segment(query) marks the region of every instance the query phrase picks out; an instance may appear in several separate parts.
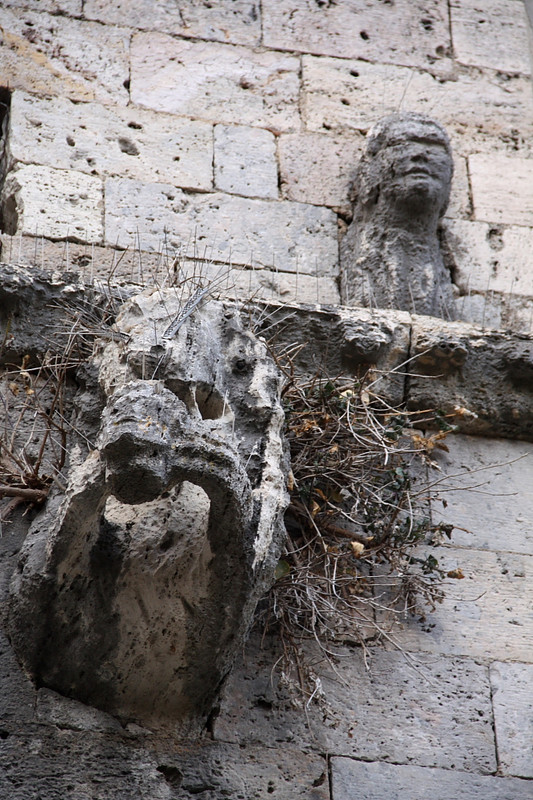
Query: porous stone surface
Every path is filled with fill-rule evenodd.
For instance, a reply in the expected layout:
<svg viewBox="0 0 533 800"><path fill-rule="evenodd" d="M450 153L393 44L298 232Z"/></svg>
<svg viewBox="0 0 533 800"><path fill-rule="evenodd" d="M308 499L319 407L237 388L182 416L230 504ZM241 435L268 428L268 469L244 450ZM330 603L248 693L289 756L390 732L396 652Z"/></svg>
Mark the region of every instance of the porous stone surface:
<svg viewBox="0 0 533 800"><path fill-rule="evenodd" d="M341 295L345 304L374 308L392 308L449 319L455 316L451 277L444 265L437 234L438 224L448 205L453 169L453 162L449 140L443 128L432 119L412 112L388 116L381 120L369 131L354 183L355 202L352 222L341 244Z"/></svg>
<svg viewBox="0 0 533 800"><path fill-rule="evenodd" d="M526 12L524 3L513 0L486 0L482 5L476 0L451 0L450 7L452 36L457 59L460 63L480 67L484 67L503 72L530 74L531 66L528 50L528 30Z"/></svg>
<svg viewBox="0 0 533 800"><path fill-rule="evenodd" d="M106 24L121 25L127 20L129 26L146 30L158 30L163 32L208 40L253 45L259 44L261 29L260 10L258 0L234 0L230 3L222 2L207 4L199 0L192 0L179 6L170 0L163 0L154 5L150 0L130 0L111 4L104 0L85 0L84 5L84 13L87 18L94 19Z"/></svg>
<svg viewBox="0 0 533 800"><path fill-rule="evenodd" d="M533 225L533 164L530 159L512 158L502 155L494 156L478 153L469 156L468 160L473 196L474 218L478 220L515 225Z"/></svg>
<svg viewBox="0 0 533 800"><path fill-rule="evenodd" d="M19 7L6 8L5 4L0 10L0 25L4 47L2 48L3 80L4 85L41 94L55 94L68 97L74 100L96 101L124 105L128 102L128 93L124 84L129 78L128 56L131 33L127 28L115 27L105 28L97 23L37 12L33 10Z"/></svg>
<svg viewBox="0 0 533 800"><path fill-rule="evenodd" d="M278 195L278 186L275 139L270 131L242 126L230 126L216 125L214 132L214 165L215 185L217 189L242 196L276 199Z"/></svg>
<svg viewBox="0 0 533 800"><path fill-rule="evenodd" d="M490 677L493 696L494 713L499 764L504 774L533 778L533 702L531 690L533 683L533 663L516 663L494 662L490 668Z"/></svg>
<svg viewBox="0 0 533 800"><path fill-rule="evenodd" d="M114 178L106 180L105 197L105 227L107 244L124 247L134 246L137 241L142 242L139 249L160 252L164 242L178 250L183 246L194 246L210 259L246 265L257 263L260 267L276 268L284 272L300 272L320 276L333 275L337 261L337 233L335 216L331 210L310 205L286 201L275 203L259 199L248 199L221 193L203 194L186 193L169 184L145 184L132 180ZM157 214L146 214L146 208L157 209Z"/></svg>
<svg viewBox="0 0 533 800"><path fill-rule="evenodd" d="M73 103L67 99L55 97L38 97L17 90L12 95L8 129L9 147L8 169L19 163L35 164L96 175L113 175L151 182L160 181L189 188L206 190L212 187L213 134L211 124L188 120L135 108L110 107L94 103Z"/></svg>
<svg viewBox="0 0 533 800"><path fill-rule="evenodd" d="M464 800L477 800L481 797L491 800L527 800L530 796L531 785L526 781L509 778L473 775L450 770L436 769L427 769L417 766L387 765L334 757L332 761L332 788L334 800L350 800L358 793L367 800L380 800L384 797L396 799L407 796L412 800L426 800L429 796L441 800L456 800L459 796Z"/></svg>
<svg viewBox="0 0 533 800"><path fill-rule="evenodd" d="M444 0L438 0L429 4L419 0L399 0L384 7L370 0L348 0L342 3L318 3L307 0L267 0L263 6L264 22L264 41L267 46L346 58L361 58L365 60L421 67L437 72L448 71L452 65L447 57L452 47L447 23L447 6Z"/></svg>
<svg viewBox="0 0 533 800"><path fill-rule="evenodd" d="M42 235L46 231L47 235L56 238L70 238L76 241L99 242L103 241L103 188L101 179L73 170L60 170L45 166L29 165L20 165L8 174L2 189L2 202L4 210L4 230L11 234L28 234L36 236Z"/></svg>
<svg viewBox="0 0 533 800"><path fill-rule="evenodd" d="M299 60L293 56L268 51L250 50L242 47L177 39L157 33L141 33L134 36L131 48L131 94L133 102L146 108L232 124L236 122L284 130L300 127L297 107ZM176 84L180 86L180 92L175 91Z"/></svg>
<svg viewBox="0 0 533 800"><path fill-rule="evenodd" d="M279 377L264 345L243 329L236 313L215 302L183 319L179 329L168 328L186 307L173 290L140 294L128 302L117 319L117 333L98 361L100 383L106 399L95 449L83 457L79 450L73 453L65 496L52 497L26 539L12 586L9 619L10 636L17 654L37 683L125 718L168 724L191 736L203 728L249 625L257 600L271 581L281 545L287 464L281 433L283 417L278 398ZM44 609L41 618L36 617L36 607Z"/></svg>

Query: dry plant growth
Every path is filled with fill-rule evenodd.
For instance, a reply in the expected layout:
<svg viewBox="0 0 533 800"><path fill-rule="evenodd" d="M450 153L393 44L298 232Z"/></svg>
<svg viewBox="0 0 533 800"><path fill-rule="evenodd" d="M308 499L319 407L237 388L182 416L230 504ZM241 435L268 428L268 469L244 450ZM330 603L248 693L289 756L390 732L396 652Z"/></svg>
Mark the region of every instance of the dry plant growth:
<svg viewBox="0 0 533 800"><path fill-rule="evenodd" d="M438 423L439 432L426 436L413 427L414 421L407 412L391 408L375 391L379 381L369 372L361 381L350 378L330 379L318 374L309 380L296 376L289 358L279 359L287 380L283 394L292 468L291 502L286 517L287 543L263 617L267 627L278 630L284 652L279 663L283 683L309 699L319 693L320 683L307 650L310 641L318 644L320 657L334 658L336 645L342 642L361 644L367 654L366 642L386 638L394 642L387 618L412 613L421 617L443 598L442 583L444 576L434 555L420 555L417 546L425 540L451 535L452 525L431 526L428 514L427 482L422 478L418 489L412 475L423 471L435 446L447 449L442 440L454 429L439 413L416 414L417 427Z"/></svg>

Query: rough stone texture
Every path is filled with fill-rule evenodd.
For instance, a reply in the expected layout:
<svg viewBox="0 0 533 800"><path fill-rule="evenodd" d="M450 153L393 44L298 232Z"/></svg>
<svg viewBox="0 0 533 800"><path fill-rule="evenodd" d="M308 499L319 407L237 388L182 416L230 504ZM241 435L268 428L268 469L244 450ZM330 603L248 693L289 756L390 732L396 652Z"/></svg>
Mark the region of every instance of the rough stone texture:
<svg viewBox="0 0 533 800"><path fill-rule="evenodd" d="M257 601L271 580L279 555L286 502L286 457L281 434L283 416L278 398L279 376L263 344L242 328L236 312L212 302L175 328L177 315L186 308L172 289L138 295L125 305L115 324L124 337L107 345L99 362L99 380L107 400L95 449L85 457L74 449L65 497L51 497L26 539L12 586L8 625L15 651L37 683L121 716L174 726L182 734L195 734L204 726L249 625ZM83 428L83 413L75 426Z"/></svg>
<svg viewBox="0 0 533 800"><path fill-rule="evenodd" d="M431 797L437 800L479 800L482 796L486 800L529 800L531 787L527 781L505 778L473 775L449 770L424 768L416 766L391 765L376 763L368 763L351 759L334 757L331 762L332 776L332 788L334 800L351 800L355 797L363 797L367 800L398 800L407 796L411 800L426 800Z"/></svg>
<svg viewBox="0 0 533 800"><path fill-rule="evenodd" d="M2 57L2 85L43 94L55 94L79 100L126 104L129 98L124 83L129 79L128 51L131 32L123 28L106 28L96 23L39 13L29 9L9 8L0 8L0 26L3 44Z"/></svg>
<svg viewBox="0 0 533 800"><path fill-rule="evenodd" d="M439 467L439 472L434 472L432 478L438 482L435 488L436 497L432 500L432 516L434 521L443 520L452 522L459 526L453 533L453 546L528 554L533 555L533 497L530 490L533 483L533 446L527 442L491 439L469 436L454 435L447 437L446 442L449 452L435 451L433 457Z"/></svg>
<svg viewBox="0 0 533 800"><path fill-rule="evenodd" d="M519 158L510 158L501 155L495 156L478 153L468 157L469 170L472 187L474 215L475 219L495 223L506 223L512 225L533 225L533 161Z"/></svg>
<svg viewBox="0 0 533 800"><path fill-rule="evenodd" d="M410 112L386 116L369 131L362 156L358 166L354 187L355 200L352 222L341 245L341 295L345 304L374 308L392 308L449 319L455 316L450 273L445 268L437 234L439 222L449 202L453 163L449 140L443 128L431 118Z"/></svg>
<svg viewBox="0 0 533 800"><path fill-rule="evenodd" d="M94 19L107 24L122 25L126 19L129 26L147 30L158 30L167 33L237 44L258 45L261 33L260 9L258 0L235 0L213 4L207 4L201 0L191 0L179 6L170 0L161 0L154 5L150 0L131 0L111 4L104 0L85 0L84 5L84 15L90 19Z"/></svg>
<svg viewBox="0 0 533 800"><path fill-rule="evenodd" d="M456 219L445 221L445 243L447 258L453 271L454 281L463 293L476 292L487 293L493 291L510 294L533 296L533 275L530 266L530 255L533 250L533 230L523 226L509 226ZM488 303L491 297L487 296Z"/></svg>
<svg viewBox="0 0 533 800"><path fill-rule="evenodd" d="M151 182L160 181L187 188L206 190L212 188L212 161L213 157L212 126L206 123L187 120L134 108L108 107L93 103L72 103L67 99L55 97L37 97L16 90L12 95L9 131L9 164L31 163L64 169L71 169L96 175L114 175Z"/></svg>
<svg viewBox="0 0 533 800"><path fill-rule="evenodd" d="M517 438L530 439L533 435L533 417L531 411L531 392L533 388L533 344L531 338L526 335L480 330L464 323L452 322L444 323L414 316L413 320L409 385L408 390L408 406L412 409L439 408L443 413L454 415L457 409L467 409L452 420L463 432Z"/></svg>
<svg viewBox="0 0 533 800"><path fill-rule="evenodd" d="M494 662L490 668L490 677L492 690L499 768L503 774L533 778L533 699L531 689L533 685L533 664L507 663Z"/></svg>
<svg viewBox="0 0 533 800"><path fill-rule="evenodd" d="M450 654L486 659L533 661L533 556L455 548L446 546L431 551L445 572L461 570L465 577L447 582L444 600L427 619L423 627L414 619L405 620L402 631L395 636L405 649L430 653ZM461 526L460 514L447 516L447 521Z"/></svg>
<svg viewBox="0 0 533 800"><path fill-rule="evenodd" d="M521 152L526 156L531 155L531 136L533 132L533 97L529 80L523 77L493 74L462 72L458 73L455 80L440 80L425 72L419 72L403 67L368 63L364 61L303 56L302 97L302 113L308 129L315 132L357 130L368 130L380 117L402 110L412 110L432 116L445 126L451 136L454 152L465 155L478 150L489 152L498 151Z"/></svg>
<svg viewBox="0 0 533 800"><path fill-rule="evenodd" d="M420 67L441 73L450 70L451 62L447 57L451 49L447 4L442 0L436 0L429 4L423 0L400 0L384 5L368 0L345 0L341 3L319 3L308 0L265 0L262 5L264 20L264 44L270 47L327 55Z"/></svg>
<svg viewBox="0 0 533 800"><path fill-rule="evenodd" d="M125 179L107 179L106 184L106 202L105 225L107 243L123 247L135 245L140 241L140 249L161 251L164 241L173 247L205 252L210 259L246 265L251 264L278 269L284 272L300 272L322 276L336 273L338 255L336 219L332 211L306 204L240 198L218 193L201 195L183 192L168 184L147 184ZM155 210L147 215L147 209Z"/></svg>
<svg viewBox="0 0 533 800"><path fill-rule="evenodd" d="M103 187L100 179L74 170L60 170L44 166L23 165L9 172L3 187L2 198L4 229L8 234L27 234L38 236L45 234L54 238L68 238L89 243L103 241Z"/></svg>
<svg viewBox="0 0 533 800"><path fill-rule="evenodd" d="M77 16L81 16L82 8L83 4L82 0L22 0L3 0L3 5L7 7L12 7L17 8L24 7L31 10L50 13L56 15Z"/></svg>
<svg viewBox="0 0 533 800"><path fill-rule="evenodd" d="M215 185L217 189L233 194L250 197L278 199L278 183L275 139L272 133L265 130L240 126L228 126L216 125L214 131L214 163Z"/></svg>
<svg viewBox="0 0 533 800"><path fill-rule="evenodd" d="M349 195L356 165L359 159L364 139L354 131L350 136L329 136L313 133L284 134L279 137L278 148L280 163L280 178L282 194L287 199L319 205L338 207L347 213L350 212Z"/></svg>
<svg viewBox="0 0 533 800"><path fill-rule="evenodd" d="M528 49L527 19L524 4L515 0L485 0L481 3L477 0L451 0L450 6L452 35L455 54L458 61L463 64L493 69L502 72L530 74L531 70Z"/></svg>
<svg viewBox="0 0 533 800"><path fill-rule="evenodd" d="M244 47L180 40L158 33L134 35L131 50L131 96L134 103L152 109L230 124L238 123L284 130L300 127L297 107L299 82L298 78L299 60L295 57L274 52L249 50Z"/></svg>
<svg viewBox="0 0 533 800"><path fill-rule="evenodd" d="M313 749L365 759L433 766L484 773L494 772L496 768L487 668L472 661L418 654L411 661L398 651L387 653L380 649L371 650L368 670L358 648L340 650L341 656L337 664L337 675L323 662L316 661L328 705L321 709L312 705L307 708L308 725L302 712L293 708L272 690L272 668L276 655L268 650L268 638L264 649L250 649L245 668L236 669L229 682L223 700L221 713L215 724L215 739L247 745L259 743L280 749L295 743L305 752Z"/></svg>

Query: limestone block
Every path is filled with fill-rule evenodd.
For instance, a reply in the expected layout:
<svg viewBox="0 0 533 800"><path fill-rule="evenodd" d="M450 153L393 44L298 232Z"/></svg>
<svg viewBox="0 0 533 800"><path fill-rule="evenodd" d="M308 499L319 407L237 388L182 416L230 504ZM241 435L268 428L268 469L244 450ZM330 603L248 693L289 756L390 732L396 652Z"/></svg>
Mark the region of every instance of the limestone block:
<svg viewBox="0 0 533 800"><path fill-rule="evenodd" d="M453 153L454 161L454 171L449 204L445 216L447 218L470 218L471 214L471 201L466 159L457 153Z"/></svg>
<svg viewBox="0 0 533 800"><path fill-rule="evenodd" d="M212 40L237 44L258 45L261 34L260 8L258 0L237 0L207 4L201 0L191 0L179 6L171 0L160 0L155 4L149 0L129 0L125 2L110 3L105 0L87 0L84 4L84 15L90 19L94 19L107 24L123 24L126 18L129 26L146 30L157 30L162 32L207 40Z"/></svg>
<svg viewBox="0 0 533 800"><path fill-rule="evenodd" d="M439 467L439 471L432 474L433 479L438 480L432 505L432 517L435 521L440 519L453 522L457 527L453 534L453 546L528 554L533 555L533 497L531 493L533 482L533 445L528 442L457 435L450 435L445 439L449 452L435 450L433 456Z"/></svg>
<svg viewBox="0 0 533 800"><path fill-rule="evenodd" d="M275 138L270 131L242 126L232 126L216 125L214 131L214 163L215 185L217 189L233 194L249 197L278 199L278 183Z"/></svg>
<svg viewBox="0 0 533 800"><path fill-rule="evenodd" d="M531 690L533 683L533 664L507 663L494 662L490 667L490 677L492 690L499 768L502 774L533 778L533 698Z"/></svg>
<svg viewBox="0 0 533 800"><path fill-rule="evenodd" d="M281 188L283 196L291 200L335 207L349 211L349 196L355 168L362 150L363 136L354 130L349 136L313 133L282 134L278 140Z"/></svg>
<svg viewBox="0 0 533 800"><path fill-rule="evenodd" d="M19 162L40 164L63 169L72 169L96 175L116 175L147 181L171 182L173 185L204 190L212 187L212 127L208 123L191 121L140 109L104 106L96 103L72 103L67 99L56 97L38 97L16 90L12 96L9 135L10 164Z"/></svg>
<svg viewBox="0 0 533 800"><path fill-rule="evenodd" d="M533 295L533 272L531 268L531 254L533 250L533 229L517 225L508 226L463 220L447 220L445 224L445 235L446 245L453 267L454 281L459 287L462 293L496 291L504 294Z"/></svg>
<svg viewBox="0 0 533 800"><path fill-rule="evenodd" d="M495 772L496 763L487 667L468 659L429 656L421 653L412 661L400 652L386 652L379 648L370 650L367 666L359 648L340 648L336 676L323 659L314 661L327 702L327 707L308 706L305 715L272 687L272 667L279 656L278 650L269 650L268 641L248 652L245 666L235 670L229 681L215 726L215 739L244 744L261 744L280 749L295 743L303 751L315 750L369 760L379 760L485 773Z"/></svg>
<svg viewBox="0 0 533 800"><path fill-rule="evenodd" d="M9 616L11 639L19 657L37 683L123 718L173 726L183 735L198 734L204 726L250 624L256 603L272 580L284 536L283 517L288 498L286 487L288 464L282 436L283 414L279 400L280 376L264 344L242 326L238 311L212 301L199 310L197 291L185 302L175 290L150 290L127 301L116 320L117 334L94 363L105 400L95 449L74 461L64 495L52 497L26 540L13 581Z"/></svg>
<svg viewBox="0 0 533 800"><path fill-rule="evenodd" d="M351 800L356 796L354 792L368 800L381 800L385 798L409 797L409 800L425 800L431 797L441 800L455 800L459 797L463 800L527 800L530 796L530 784L522 780L470 774L454 770L430 769L412 765L392 765L374 762L369 763L345 758L333 757L332 762L332 788L334 800Z"/></svg>
<svg viewBox="0 0 533 800"><path fill-rule="evenodd" d="M533 556L455 548L446 546L431 551L445 572L461 570L465 579L450 579L446 584L444 600L422 625L417 619L409 618L402 623L402 630L395 630L394 639L402 648L437 654L450 654L485 659L533 661ZM505 534L493 524L494 539ZM483 477L472 476L470 485L481 482ZM453 525L454 517L452 511L445 519Z"/></svg>
<svg viewBox="0 0 533 800"><path fill-rule="evenodd" d="M377 4L369 0L345 0L341 3L318 3L307 0L266 0L262 5L264 44L270 47L347 58L359 58L370 61L421 67L437 72L445 72L451 69L450 55L451 47L446 2L439 0L429 5L421 0L398 0L390 4Z"/></svg>
<svg viewBox="0 0 533 800"><path fill-rule="evenodd" d="M124 247L140 242L140 249L161 251L163 241L174 247L204 253L210 258L228 263L255 264L269 268L275 267L282 271L298 272L321 276L334 274L338 264L336 217L330 210L306 204L248 199L218 193L210 194L184 193L167 184L147 184L125 179L108 179L106 183L106 203L105 218L106 240L109 244Z"/></svg>
<svg viewBox="0 0 533 800"><path fill-rule="evenodd" d="M433 117L447 128L455 153L462 155L470 154L473 148L487 152L507 150L515 155L517 150L526 156L531 154L531 138L533 134L533 96L528 78L504 75L460 73L453 80L437 79L427 72L418 72L405 67L370 63L358 60L322 58L307 55L302 58L303 67L302 86L302 114L308 129L315 132L357 130L368 130L380 117L405 109L421 112Z"/></svg>
<svg viewBox="0 0 533 800"><path fill-rule="evenodd" d="M530 440L533 436L533 419L530 394L533 390L533 341L529 336L479 329L465 323L436 321L426 317L413 316L412 340L408 404L411 409L439 408L462 432L482 435L501 436Z"/></svg>
<svg viewBox="0 0 533 800"><path fill-rule="evenodd" d="M494 156L477 153L468 157L472 191L474 214L475 219L496 223L506 223L512 225L525 225L533 226L533 161L520 158L511 158L501 155Z"/></svg>
<svg viewBox="0 0 533 800"><path fill-rule="evenodd" d="M2 201L5 230L11 234L27 234L38 236L44 233L48 236L56 238L68 238L85 242L97 242L103 239L102 215L103 207L102 184L101 179L72 170L59 170L44 166L24 165L8 173L3 189Z"/></svg>
<svg viewBox="0 0 533 800"><path fill-rule="evenodd" d="M74 17L81 16L83 4L83 0L24 0L21 4L21 0L3 0L3 6L8 7L20 8L22 6L30 10L35 11L48 12L55 15L60 14Z"/></svg>
<svg viewBox="0 0 533 800"><path fill-rule="evenodd" d="M237 123L283 130L298 128L299 60L293 56L267 51L257 51L238 46L180 40L158 33L141 33L134 36L131 49L131 96L133 102L146 108L230 124Z"/></svg>
<svg viewBox="0 0 533 800"><path fill-rule="evenodd" d="M485 329L493 329L510 328L503 321L501 296L495 296L494 292L473 294L468 289L467 293L456 298L455 306L456 310L456 317L458 320L465 321ZM521 325L517 330L525 330Z"/></svg>
<svg viewBox="0 0 533 800"><path fill-rule="evenodd" d="M531 70L528 51L527 20L524 4L515 0L452 0L450 7L452 36L455 55L460 63L504 72L530 74Z"/></svg>
<svg viewBox="0 0 533 800"><path fill-rule="evenodd" d="M4 85L37 93L67 97L77 100L127 104L129 97L125 84L129 78L129 62L128 57L130 33L127 29L119 27L106 28L96 23L66 17L35 12L28 9L6 8L4 4L0 11L0 26L3 45L2 78Z"/></svg>

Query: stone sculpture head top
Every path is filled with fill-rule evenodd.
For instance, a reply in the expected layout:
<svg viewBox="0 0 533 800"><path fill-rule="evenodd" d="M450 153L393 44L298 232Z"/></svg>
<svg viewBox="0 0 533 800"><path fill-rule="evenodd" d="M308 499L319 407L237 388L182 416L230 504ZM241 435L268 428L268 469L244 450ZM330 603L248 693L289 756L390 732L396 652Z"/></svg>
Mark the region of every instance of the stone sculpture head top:
<svg viewBox="0 0 533 800"><path fill-rule="evenodd" d="M350 305L392 308L423 314L448 318L454 314L451 278L443 263L438 237L438 224L448 205L453 171L453 161L449 137L439 123L419 113L407 112L390 115L379 121L368 133L365 148L358 166L354 189L353 220L341 248L342 287L343 301Z"/></svg>
<svg viewBox="0 0 533 800"><path fill-rule="evenodd" d="M366 214L382 210L388 214L389 224L436 224L447 208L453 171L453 162L449 138L440 124L421 114L409 112L388 116L377 123L367 137L366 147L360 162L357 175L357 200L355 212Z"/></svg>

